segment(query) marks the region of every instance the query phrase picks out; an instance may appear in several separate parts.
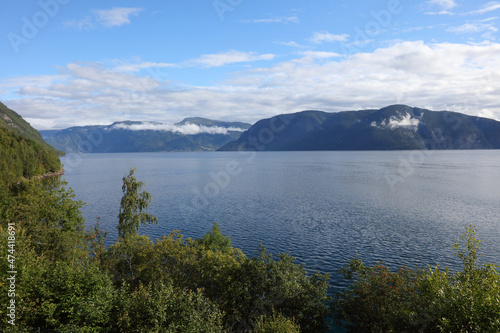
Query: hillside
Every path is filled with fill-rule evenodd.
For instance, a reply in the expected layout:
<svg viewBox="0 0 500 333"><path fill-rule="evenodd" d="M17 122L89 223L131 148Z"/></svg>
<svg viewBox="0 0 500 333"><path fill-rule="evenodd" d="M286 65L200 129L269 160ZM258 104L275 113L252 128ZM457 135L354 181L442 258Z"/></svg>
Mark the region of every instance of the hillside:
<svg viewBox="0 0 500 333"><path fill-rule="evenodd" d="M48 150L54 151L54 148L45 142L42 137L40 133L18 114L0 102L0 128L5 128L10 130L16 133L25 138L30 139L44 147ZM62 155L62 152L56 151L57 155Z"/></svg>
<svg viewBox="0 0 500 333"><path fill-rule="evenodd" d="M466 115L448 111L433 111L401 105L393 105L377 110L346 111L335 113L330 113L319 111L307 111L291 114L282 115L259 121L248 130L242 134L240 138L220 148L221 151L242 150L286 151L301 150L402 150L425 149L500 149L500 122L494 120Z"/></svg>
<svg viewBox="0 0 500 333"><path fill-rule="evenodd" d="M126 121L118 122L105 126L90 126L76 127L55 131L41 131L43 138L54 147L67 153L83 152L91 153L140 152L176 151L213 151L228 143L238 139L243 131L250 128L250 124L235 122L225 122L201 118L187 118L177 124L169 124L154 122Z"/></svg>
<svg viewBox="0 0 500 333"><path fill-rule="evenodd" d="M61 164L57 155L57 151L44 142L39 133L33 128L19 115L0 103L0 187L7 187L11 184L18 181L23 178L28 178L49 173L59 172L61 168Z"/></svg>

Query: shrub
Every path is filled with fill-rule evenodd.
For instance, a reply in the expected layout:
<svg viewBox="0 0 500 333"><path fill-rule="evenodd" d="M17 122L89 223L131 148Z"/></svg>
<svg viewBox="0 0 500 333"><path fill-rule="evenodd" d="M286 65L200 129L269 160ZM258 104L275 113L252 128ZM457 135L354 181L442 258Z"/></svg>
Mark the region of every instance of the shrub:
<svg viewBox="0 0 500 333"><path fill-rule="evenodd" d="M410 269L403 267L392 273L383 263L378 263L371 267L367 267L357 258L350 261L346 268L340 269L346 279L354 280L350 288L337 294L333 307L336 321L350 332L500 332L500 276L497 271L497 265L489 264L480 265L479 261L480 241L476 238L475 227L469 226L464 233L465 250L461 250L460 245L455 243L456 255L462 259L463 270L452 274L447 268L441 270L439 266L422 269Z"/></svg>

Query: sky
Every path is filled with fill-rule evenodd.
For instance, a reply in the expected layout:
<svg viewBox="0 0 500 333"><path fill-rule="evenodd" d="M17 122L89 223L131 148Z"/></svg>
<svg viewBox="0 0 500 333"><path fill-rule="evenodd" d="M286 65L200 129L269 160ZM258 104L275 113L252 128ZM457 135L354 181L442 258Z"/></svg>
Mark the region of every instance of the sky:
<svg viewBox="0 0 500 333"><path fill-rule="evenodd" d="M382 1L326 0L302 1L238 0L145 0L140 1L20 0L15 3L4 1L0 4L0 101L18 113L39 130L88 125L104 125L126 120L174 123L188 117L203 117L216 120L254 122L276 115L307 110L338 111L382 108L396 103L435 110L449 110L500 120L500 1L462 0L386 0Z"/></svg>

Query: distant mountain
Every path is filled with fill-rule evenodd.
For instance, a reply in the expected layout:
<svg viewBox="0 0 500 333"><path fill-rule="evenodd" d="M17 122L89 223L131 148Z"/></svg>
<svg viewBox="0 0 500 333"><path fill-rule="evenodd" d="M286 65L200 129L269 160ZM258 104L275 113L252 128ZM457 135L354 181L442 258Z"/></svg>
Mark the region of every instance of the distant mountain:
<svg viewBox="0 0 500 333"><path fill-rule="evenodd" d="M346 111L335 113L330 113L319 111L307 111L291 114L287 114L261 120L241 135L239 139L229 143L218 149L222 151L243 150L283 151L304 150L403 150L426 149L500 149L500 122L490 119L466 115L448 111L433 111L401 105L393 105L377 110Z"/></svg>
<svg viewBox="0 0 500 333"><path fill-rule="evenodd" d="M72 127L68 129L41 131L42 137L53 146L67 153L83 152L94 153L175 151L208 151L215 150L229 142L236 140L244 131L250 128L250 124L238 122L226 122L201 118L187 118L177 124L168 124L156 122L124 121L105 126L94 126Z"/></svg>
<svg viewBox="0 0 500 333"><path fill-rule="evenodd" d="M0 188L5 188L18 181L23 178L30 178L51 173L56 173L61 171L61 164L58 156L58 152L44 141L38 132L18 114L0 102Z"/></svg>

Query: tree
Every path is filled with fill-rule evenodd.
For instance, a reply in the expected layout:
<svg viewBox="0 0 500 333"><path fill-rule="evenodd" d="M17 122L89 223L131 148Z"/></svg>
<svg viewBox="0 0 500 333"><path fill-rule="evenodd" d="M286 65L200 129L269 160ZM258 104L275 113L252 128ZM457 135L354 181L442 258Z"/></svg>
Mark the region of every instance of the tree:
<svg viewBox="0 0 500 333"><path fill-rule="evenodd" d="M355 279L350 288L337 294L334 306L336 321L351 332L500 332L500 275L497 271L498 265L492 264L479 265L480 241L476 238L475 227L469 226L464 234L465 250L462 250L459 244L455 244L456 255L463 261L463 271L451 272L446 268L443 270L438 266L425 269L409 269L404 267L392 273L386 265L378 263L371 267L366 266L357 258L351 260L348 267L340 270L348 280Z"/></svg>
<svg viewBox="0 0 500 333"><path fill-rule="evenodd" d="M218 223L214 223L211 232L207 233L201 238L201 242L206 245L208 249L214 250L218 250L227 253L233 249L230 237L222 235L220 228Z"/></svg>
<svg viewBox="0 0 500 333"><path fill-rule="evenodd" d="M171 283L161 283L156 285L150 284L140 286L134 289L124 284L121 288L117 298L115 315L112 332L152 332L181 333L185 332L200 333L218 333L223 331L222 324L222 314L216 304L204 297L201 291L194 292L174 287Z"/></svg>
<svg viewBox="0 0 500 333"><path fill-rule="evenodd" d="M253 332L256 333L300 333L300 326L292 319L287 318L280 313L277 314L273 312L272 316L262 316L257 323L254 328Z"/></svg>
<svg viewBox="0 0 500 333"><path fill-rule="evenodd" d="M151 201L151 196L147 191L139 192L145 184L137 180L134 176L136 170L135 168L131 168L128 175L123 178L123 183L122 187L123 195L120 205L120 209L118 217L119 223L117 227L118 231L118 239L137 234L140 224L153 223L158 223L158 219L154 216L145 212Z"/></svg>
<svg viewBox="0 0 500 333"><path fill-rule="evenodd" d="M86 255L83 239L85 232L84 219L79 208L83 206L82 202L74 200L75 195L71 188L66 187L67 183L56 177L41 180L37 179L23 181L18 184L13 184L6 199L1 203L0 222L4 227L8 223L14 223L16 227L25 229L26 235L33 239L33 246L38 254L54 262L58 260L71 261Z"/></svg>

